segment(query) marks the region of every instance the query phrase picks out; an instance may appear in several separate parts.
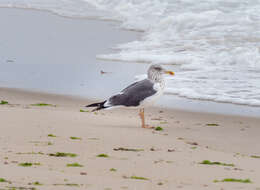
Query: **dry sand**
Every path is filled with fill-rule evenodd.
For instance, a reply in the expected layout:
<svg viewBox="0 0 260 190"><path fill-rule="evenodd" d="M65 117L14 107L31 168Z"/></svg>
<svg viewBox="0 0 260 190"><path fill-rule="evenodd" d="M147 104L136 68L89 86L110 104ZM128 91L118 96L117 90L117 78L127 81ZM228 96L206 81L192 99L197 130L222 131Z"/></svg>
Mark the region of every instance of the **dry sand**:
<svg viewBox="0 0 260 190"><path fill-rule="evenodd" d="M9 105L0 105L0 146L0 178L3 178L9 182L0 182L0 189L30 189L34 188L41 189L73 189L112 190L126 189L131 190L144 190L161 189L165 190L182 189L188 190L207 189L228 189L260 189L260 158L253 158L252 155L260 156L259 146L260 142L260 119L189 112L178 110L169 110L158 108L146 108L147 122L152 125L162 127L164 131L157 131L150 129L142 129L136 110L127 110L123 109L103 111L96 113L79 111L91 101L74 97L40 93L4 88L0 88L0 100L7 100ZM227 182L212 182L216 180L221 180L227 178L250 179L253 183ZM204 160L233 164L235 166L209 165L198 164ZM75 153L77 157L57 157L48 155L56 152ZM31 105L39 102L51 104L57 106L35 106ZM22 163L36 163L36 165L25 167L18 165ZM66 167L72 163L79 163L84 167ZM137 149L137 151L115 150L119 148ZM100 154L105 154L110 157L96 157ZM43 185L30 184L36 181ZM70 137L77 137L82 139L70 139ZM210 126L206 124L217 124L217 126ZM48 137L49 133L57 137ZM131 179L136 177L144 177L139 179Z"/></svg>

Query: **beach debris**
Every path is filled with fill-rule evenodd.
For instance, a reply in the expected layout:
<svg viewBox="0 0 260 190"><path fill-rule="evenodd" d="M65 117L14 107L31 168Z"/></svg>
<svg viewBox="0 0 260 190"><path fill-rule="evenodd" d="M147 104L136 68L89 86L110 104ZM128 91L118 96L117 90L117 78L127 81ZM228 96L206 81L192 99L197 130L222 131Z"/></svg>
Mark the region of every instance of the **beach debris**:
<svg viewBox="0 0 260 190"><path fill-rule="evenodd" d="M101 70L100 73L101 75L106 74L112 73L113 72L109 72Z"/></svg>
<svg viewBox="0 0 260 190"><path fill-rule="evenodd" d="M75 140L82 140L82 138L78 137L70 137L70 139Z"/></svg>
<svg viewBox="0 0 260 190"><path fill-rule="evenodd" d="M48 134L48 137L57 137L57 136L52 134Z"/></svg>
<svg viewBox="0 0 260 190"><path fill-rule="evenodd" d="M5 187L9 189L7 190L36 190L36 188L34 187L29 187L17 186L19 187L15 186L7 186Z"/></svg>
<svg viewBox="0 0 260 190"><path fill-rule="evenodd" d="M80 172L80 175L87 175L87 172Z"/></svg>
<svg viewBox="0 0 260 190"><path fill-rule="evenodd" d="M196 142L191 142L187 141L186 143L190 145L194 145L197 146L199 144Z"/></svg>
<svg viewBox="0 0 260 190"><path fill-rule="evenodd" d="M162 182L158 182L157 185L163 185L163 183Z"/></svg>
<svg viewBox="0 0 260 190"><path fill-rule="evenodd" d="M161 121L160 124L167 124L169 122L165 121Z"/></svg>
<svg viewBox="0 0 260 190"><path fill-rule="evenodd" d="M260 156L254 155L249 156L252 158L256 158L260 159Z"/></svg>
<svg viewBox="0 0 260 190"><path fill-rule="evenodd" d="M243 171L243 169L239 168L234 168L234 170L239 171Z"/></svg>
<svg viewBox="0 0 260 190"><path fill-rule="evenodd" d="M48 146L53 145L53 143L49 141L45 142L46 141L29 141L29 143L34 143L35 146L40 146L38 145L43 146Z"/></svg>
<svg viewBox="0 0 260 190"><path fill-rule="evenodd" d="M19 152L15 154L22 155L44 155L44 153L40 152L23 152L25 153L21 152Z"/></svg>
<svg viewBox="0 0 260 190"><path fill-rule="evenodd" d="M160 151L162 149L158 148L152 147L151 146L150 151Z"/></svg>
<svg viewBox="0 0 260 190"><path fill-rule="evenodd" d="M34 182L30 183L28 183L28 185L32 185L39 186L44 185L37 181Z"/></svg>
<svg viewBox="0 0 260 190"><path fill-rule="evenodd" d="M212 162L208 160L205 160L201 162L198 164L211 165L215 165L228 166L234 167L235 165L234 164L230 164L219 162Z"/></svg>
<svg viewBox="0 0 260 190"><path fill-rule="evenodd" d="M2 100L1 99L0 105L4 105L9 104L8 101Z"/></svg>
<svg viewBox="0 0 260 190"><path fill-rule="evenodd" d="M159 160L155 160L154 163L155 164L164 162L165 161L161 159Z"/></svg>
<svg viewBox="0 0 260 190"><path fill-rule="evenodd" d="M58 157L76 157L77 155L78 154L71 153L57 152L56 153L52 153L48 154L49 156Z"/></svg>
<svg viewBox="0 0 260 190"><path fill-rule="evenodd" d="M168 149L168 152L175 152L175 149Z"/></svg>
<svg viewBox="0 0 260 190"><path fill-rule="evenodd" d="M118 169L112 168L108 171L116 172L117 170Z"/></svg>
<svg viewBox="0 0 260 190"><path fill-rule="evenodd" d="M80 109L80 112L88 112L90 111L86 110Z"/></svg>
<svg viewBox="0 0 260 190"><path fill-rule="evenodd" d="M162 117L158 117L160 118L151 118L151 120L156 120L160 121L163 120Z"/></svg>
<svg viewBox="0 0 260 190"><path fill-rule="evenodd" d="M125 179L130 179L143 180L150 180L147 178L133 175L129 177L129 176L122 175L124 176L121 176Z"/></svg>
<svg viewBox="0 0 260 190"><path fill-rule="evenodd" d="M27 162L23 163L19 163L18 165L24 167L38 166L42 164L38 163L34 163Z"/></svg>
<svg viewBox="0 0 260 190"><path fill-rule="evenodd" d="M215 183L220 182L232 182L247 183L251 183L253 182L249 179L240 179L230 178L226 178L222 180L216 180L212 181Z"/></svg>
<svg viewBox="0 0 260 190"><path fill-rule="evenodd" d="M206 124L206 126L219 126L219 124L215 123L210 123Z"/></svg>
<svg viewBox="0 0 260 190"><path fill-rule="evenodd" d="M144 151L144 149L136 149L130 148L118 147L120 148L115 148L112 150L117 151L130 151L137 152Z"/></svg>
<svg viewBox="0 0 260 190"><path fill-rule="evenodd" d="M57 105L50 104L44 103L38 103L34 104L31 104L31 106L46 106L57 107Z"/></svg>
<svg viewBox="0 0 260 190"><path fill-rule="evenodd" d="M99 157L103 157L105 158L110 157L106 154L100 154L96 156Z"/></svg>
<svg viewBox="0 0 260 190"><path fill-rule="evenodd" d="M70 167L82 167L84 166L76 162L74 163L68 164L65 166Z"/></svg>
<svg viewBox="0 0 260 190"><path fill-rule="evenodd" d="M67 183L65 184L52 184L55 186L66 186L75 187L79 187L80 185L79 184L71 183Z"/></svg>
<svg viewBox="0 0 260 190"><path fill-rule="evenodd" d="M93 137L91 137L87 139L91 140L99 140L99 138Z"/></svg>

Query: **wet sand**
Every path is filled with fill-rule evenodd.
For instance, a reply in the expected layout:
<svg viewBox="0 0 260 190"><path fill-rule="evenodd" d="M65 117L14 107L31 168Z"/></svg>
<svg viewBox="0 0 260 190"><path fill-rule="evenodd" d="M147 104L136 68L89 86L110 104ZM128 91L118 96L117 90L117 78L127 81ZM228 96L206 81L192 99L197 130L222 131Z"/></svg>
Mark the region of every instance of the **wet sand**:
<svg viewBox="0 0 260 190"><path fill-rule="evenodd" d="M137 110L120 109L97 112L80 112L81 109L87 111L83 106L91 102L89 100L67 96L38 93L12 89L0 88L0 99L8 101L9 105L0 105L1 124L0 153L0 177L10 182L0 183L0 187L4 189L11 187L21 187L43 189L71 189L73 185L81 189L239 189L255 189L260 188L260 170L259 161L260 151L257 146L260 142L258 135L260 131L260 119L247 117L241 117L187 112L157 108L146 109L147 122L152 125L162 127L163 131L141 128ZM212 182L216 180L222 180L226 178L250 179L253 183L225 182ZM230 164L235 166L209 165L198 164L205 160ZM78 154L76 157L61 157L49 156L58 152ZM37 164L28 167L18 166L22 163L28 163ZM67 164L78 163L83 167L68 167ZM48 106L36 106L37 103L52 104ZM29 184L37 181L43 185L40 186ZM101 154L105 154L109 157L96 157ZM70 139L75 136L81 139Z"/></svg>

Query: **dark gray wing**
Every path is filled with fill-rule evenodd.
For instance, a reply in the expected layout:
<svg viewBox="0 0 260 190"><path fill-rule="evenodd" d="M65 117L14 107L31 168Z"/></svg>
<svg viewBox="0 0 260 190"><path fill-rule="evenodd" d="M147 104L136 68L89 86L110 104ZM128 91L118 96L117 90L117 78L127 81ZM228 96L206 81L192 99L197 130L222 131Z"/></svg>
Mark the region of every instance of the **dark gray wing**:
<svg viewBox="0 0 260 190"><path fill-rule="evenodd" d="M145 79L134 83L130 85L126 88L122 90L120 94L115 95L110 98L109 99L109 104L112 106L122 105L125 106L136 106L140 105L140 101L141 102L146 98L153 95L157 92L153 87L154 83L147 79Z"/></svg>

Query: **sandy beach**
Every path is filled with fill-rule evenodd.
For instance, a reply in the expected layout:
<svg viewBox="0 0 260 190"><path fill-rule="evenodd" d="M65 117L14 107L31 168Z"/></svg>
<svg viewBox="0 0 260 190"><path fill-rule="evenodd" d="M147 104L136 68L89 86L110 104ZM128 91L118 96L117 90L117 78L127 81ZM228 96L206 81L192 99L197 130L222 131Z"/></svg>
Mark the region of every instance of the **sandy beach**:
<svg viewBox="0 0 260 190"><path fill-rule="evenodd" d="M259 179L260 175L259 159L260 151L257 147L259 143L259 127L260 119L210 114L206 114L156 108L147 109L147 121L150 125L163 127L162 131L141 128L139 118L136 110L116 110L93 113L83 107L91 101L66 96L38 93L12 89L1 88L1 100L5 100L9 103L0 106L1 123L0 178L4 178L7 182L0 183L1 189L11 189L11 187L30 189L34 187L38 189L85 189L230 189L260 189ZM222 180L227 178L242 179L250 179L251 183L214 182L214 180ZM66 157L50 156L59 153L74 153L76 157ZM213 161L228 165L211 165L199 164L205 160ZM70 167L66 164L75 164L83 167ZM40 107L39 103L45 103L50 105ZM31 163L32 166L22 166L23 163ZM109 157L97 157L102 154ZM38 181L41 185L33 184Z"/></svg>
<svg viewBox="0 0 260 190"><path fill-rule="evenodd" d="M91 20L63 18L49 13L32 10L8 9L0 9L0 20L3 26L0 38L0 48L1 52L0 63L0 132L0 189L7 190L23 189L27 190L78 189L105 190L151 190L155 189L168 190L178 189L191 190L230 190L235 189L260 190L260 150L258 146L260 142L260 127L259 108L192 100L184 100L167 95L163 96L159 105L171 105L162 107L153 107L146 109L146 117L147 123L159 129L142 129L137 109L120 109L92 112L84 106L95 101L111 95L131 83L136 75L144 74L147 68L147 64L111 62L107 62L96 59L96 55L113 51L111 47L117 44L132 40L140 36L136 32L122 31L109 22ZM101 70L108 73L101 75ZM185 109L190 107L194 109Z"/></svg>

